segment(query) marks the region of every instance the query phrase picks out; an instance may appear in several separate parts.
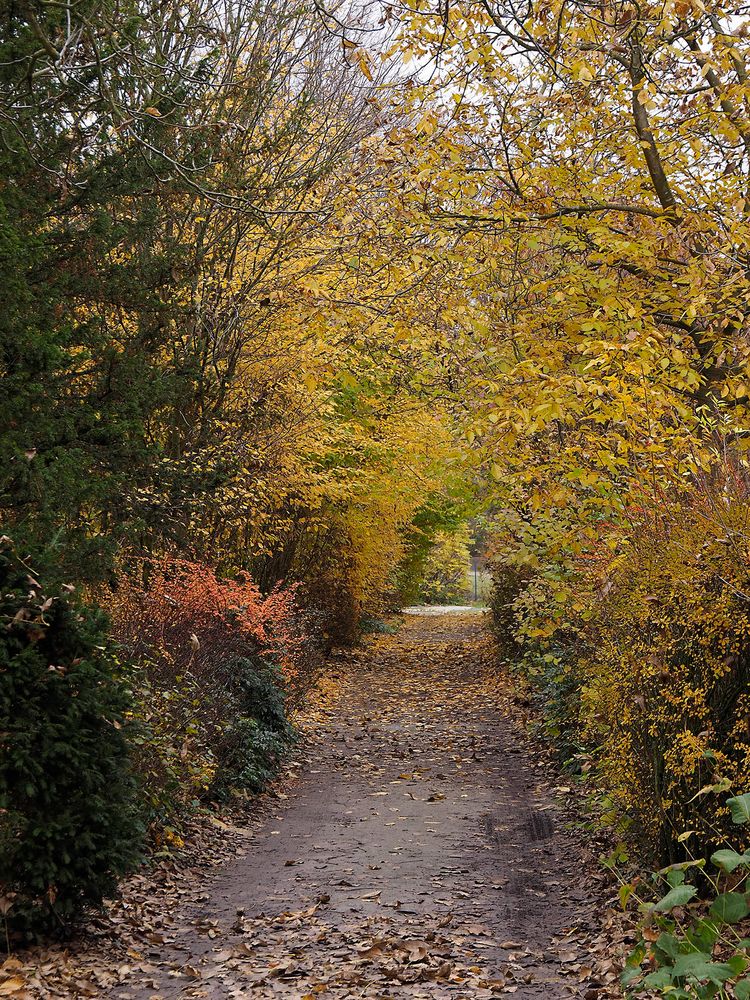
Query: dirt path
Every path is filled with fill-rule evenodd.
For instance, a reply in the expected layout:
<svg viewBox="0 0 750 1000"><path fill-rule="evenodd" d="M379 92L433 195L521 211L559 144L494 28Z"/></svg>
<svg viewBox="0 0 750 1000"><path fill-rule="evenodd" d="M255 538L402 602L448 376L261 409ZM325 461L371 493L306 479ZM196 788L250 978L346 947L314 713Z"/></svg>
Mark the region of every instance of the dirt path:
<svg viewBox="0 0 750 1000"><path fill-rule="evenodd" d="M0 971L0 993L7 995L7 980L26 982L17 1000L63 1000L80 997L132 1000L255 997L335 1000L421 998L479 998L514 994L520 1000L581 997L587 1000L618 996L610 933L600 927L612 918L603 912L598 866L567 827L549 787L555 783L554 771L511 719L512 682L497 674L479 615L415 615L404 617L397 635L382 635L331 663L316 700L301 721L306 736L289 771L297 775L259 800L253 828L238 830L214 818L197 824L190 847L180 858L130 879L121 898L71 948L48 947L7 960Z"/></svg>
<svg viewBox="0 0 750 1000"><path fill-rule="evenodd" d="M594 916L582 874L592 863L564 828L502 706L507 694L487 661L479 616L412 617L405 619L397 636L379 636L364 650L343 656L332 668L325 707L310 712L304 774L284 798L270 802L245 852L205 887L204 901L170 913L123 984L107 993L112 998L180 997L397 998L489 997L512 993L519 999L601 995L581 950Z"/></svg>

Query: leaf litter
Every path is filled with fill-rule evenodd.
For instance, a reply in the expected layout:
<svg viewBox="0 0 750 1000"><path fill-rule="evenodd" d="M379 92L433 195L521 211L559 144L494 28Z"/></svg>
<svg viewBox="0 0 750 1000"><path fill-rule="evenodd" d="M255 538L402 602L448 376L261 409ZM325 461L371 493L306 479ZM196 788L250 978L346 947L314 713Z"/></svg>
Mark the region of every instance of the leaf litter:
<svg viewBox="0 0 750 1000"><path fill-rule="evenodd" d="M586 1000L620 996L617 981L628 929L609 903L612 890L594 858L570 827L555 768L526 735L524 711L507 676L498 670L477 615L407 619L395 635L380 635L359 649L339 653L298 720L306 739L280 782L247 814L196 819L185 851L128 880L121 897L91 922L78 941L10 956L0 968L0 995L22 1000L95 996L132 1000L212 997L387 998L582 997Z"/></svg>

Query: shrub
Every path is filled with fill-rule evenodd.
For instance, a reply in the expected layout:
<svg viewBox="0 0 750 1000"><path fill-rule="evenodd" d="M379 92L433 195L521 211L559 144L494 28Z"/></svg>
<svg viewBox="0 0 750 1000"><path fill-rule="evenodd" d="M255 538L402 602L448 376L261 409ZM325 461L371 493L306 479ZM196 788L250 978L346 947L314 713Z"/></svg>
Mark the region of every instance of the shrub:
<svg viewBox="0 0 750 1000"><path fill-rule="evenodd" d="M134 686L143 735L134 760L144 782L152 838L158 843L169 838L171 826L205 799L226 794L230 787L258 790L271 774L283 748L286 703L298 699L320 660L315 645L308 637L306 616L297 608L294 590L277 590L264 598L246 574L234 579L220 579L210 567L181 560L163 558L136 562L109 596L114 635L137 666Z"/></svg>
<svg viewBox="0 0 750 1000"><path fill-rule="evenodd" d="M747 786L750 776L750 689L750 606L747 597L750 575L738 540L745 535L748 512L745 504L723 504L722 527L699 501L688 506L634 514L639 525L626 557L609 579L606 593L596 597L589 626L589 654L581 662L583 723L589 737L603 746L602 773L623 808L634 818L644 843L654 844L662 862L680 860L685 856L678 836L689 828L697 830L707 848L728 829L728 817L714 797L700 794L702 789L723 780L733 787Z"/></svg>
<svg viewBox="0 0 750 1000"><path fill-rule="evenodd" d="M362 607L361 599L354 581L354 565L349 539L343 531L335 526L330 526L315 543L307 557L302 588L306 606L317 610L322 626L322 635L326 649L350 645L357 640Z"/></svg>
<svg viewBox="0 0 750 1000"><path fill-rule="evenodd" d="M69 587L47 595L40 581L15 552L6 538L0 545L0 894L6 899L11 927L18 933L67 928L86 905L97 904L115 889L117 878L136 864L142 831L136 808L136 787L129 766L126 715L130 706L130 695L116 676L116 662L108 652L104 617L76 602Z"/></svg>
<svg viewBox="0 0 750 1000"><path fill-rule="evenodd" d="M203 702L208 692L192 674L175 676L171 685L165 681L162 671L155 671L158 681L152 681L149 675L153 665L142 659L132 673L135 697L134 712L138 726L133 742L133 766L140 779L151 842L156 847L166 847L179 840L173 827L182 817L197 810L213 783L218 765L211 738L212 727L206 724L206 718L213 719L213 711Z"/></svg>
<svg viewBox="0 0 750 1000"><path fill-rule="evenodd" d="M260 659L235 658L222 666L232 695L233 709L231 717L223 732L223 737L219 750L219 767L212 791L219 796L223 796L236 789L259 792L273 776L280 761L292 743L293 731L286 714L283 680L278 669Z"/></svg>
<svg viewBox="0 0 750 1000"><path fill-rule="evenodd" d="M687 485L676 482L672 494L642 498L642 505L624 511L618 523L601 522L585 542L572 549L542 523L532 546L527 536L518 547L519 575L532 563L535 579L513 598L513 577L500 576L494 616L505 654L516 659L544 691L545 711L564 740L597 751L597 777L646 854L663 863L685 859L681 833L694 829L707 850L728 830L728 814L715 799L700 792L723 781L725 787L746 787L750 779L750 567L747 556L750 521L747 487L738 470L728 467Z"/></svg>
<svg viewBox="0 0 750 1000"><path fill-rule="evenodd" d="M750 914L749 898L750 852L737 850L730 844L712 854L709 864L704 857L669 866L654 874L653 881L659 890L657 901L640 901L641 918L639 939L628 959L622 978L628 997L645 991L679 1000L707 1000L732 996L738 1000L750 999L750 941L742 932L742 924ZM729 799L727 803L735 824L746 824L750 819L750 793ZM693 872L701 874L703 886L708 888L707 899L698 899L698 887L688 881ZM635 885L623 886L621 897L624 903L635 894Z"/></svg>
<svg viewBox="0 0 750 1000"><path fill-rule="evenodd" d="M376 634L392 635L397 634L399 627L397 623L393 623L379 617L365 614L361 616L359 626L360 636Z"/></svg>
<svg viewBox="0 0 750 1000"><path fill-rule="evenodd" d="M519 567L508 561L496 560L491 564L493 581L489 601L490 612L489 623L498 651L503 658L512 661L517 660L524 652L524 644L519 634L518 608L517 603L533 578L533 574L525 567Z"/></svg>
<svg viewBox="0 0 750 1000"><path fill-rule="evenodd" d="M542 639L523 635L520 626L524 611L524 601L539 583L530 568L496 560L492 563L493 581L489 604L490 610L489 623L496 649L500 657L508 663L519 679L522 697L529 697L539 714L545 737L551 742L567 766L575 766L574 759L584 748L580 726L580 705L582 681L580 668L581 658L586 648L579 637L556 630L552 637Z"/></svg>

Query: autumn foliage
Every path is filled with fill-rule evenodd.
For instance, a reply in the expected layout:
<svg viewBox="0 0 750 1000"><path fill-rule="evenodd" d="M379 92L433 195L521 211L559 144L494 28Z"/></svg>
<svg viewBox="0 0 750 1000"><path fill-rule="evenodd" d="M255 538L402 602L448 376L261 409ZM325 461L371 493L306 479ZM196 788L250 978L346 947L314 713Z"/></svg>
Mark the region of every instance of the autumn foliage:
<svg viewBox="0 0 750 1000"><path fill-rule="evenodd" d="M278 665L290 687L297 688L305 683L304 671L312 666L305 658L309 633L308 620L296 603L295 588L276 589L264 598L247 573L241 573L235 578L221 578L207 566L182 559L162 557L140 560L131 564L112 589L107 602L112 621L112 632L132 656L153 656L155 651L174 676L190 672L197 676L208 674L220 663L236 656L255 655L272 660Z"/></svg>
<svg viewBox="0 0 750 1000"><path fill-rule="evenodd" d="M750 123L750 24L745 13L712 11L697 0L592 5L576 0L510 5L473 1L385 5L377 32L372 5L343 5L330 15L317 3L237 0L228 30L210 0L193 0L165 26L111 0L88 0L84 8L10 6L0 41L0 278L13 306L0 313L0 515L19 547L57 583L78 583L111 617L111 678L135 693L133 752L143 778L153 836L177 839L178 816L218 796L261 786L288 739L286 715L315 675L320 651L357 640L360 624L421 593L430 598L458 594L468 539L459 522L482 514L496 579L493 612L501 652L535 683L550 733L575 764L585 755L632 834L664 855L679 853L685 831L710 840L725 821L719 788L741 793L748 782L748 442L750 438Z"/></svg>
<svg viewBox="0 0 750 1000"><path fill-rule="evenodd" d="M112 620L111 634L132 667L138 701L135 715L144 729L135 755L147 789L153 835L159 840L172 837L181 817L196 800L207 800L233 784L242 785L237 775L227 773L237 755L236 736L239 719L261 720L271 704L278 706L280 727L286 737L285 711L310 684L321 659L313 617L300 611L294 589L276 590L264 598L246 574L223 580L207 566L179 559L163 557L132 562L110 593L107 602ZM264 767L270 776L284 740L271 747ZM251 676L253 699L247 701Z"/></svg>
<svg viewBox="0 0 750 1000"><path fill-rule="evenodd" d="M423 262L437 244L453 275L444 309L443 348L463 360L463 434L476 463L493 541L497 587L494 605L505 652L533 679L549 730L574 768L584 761L640 849L671 859L726 832L725 796L747 790L747 461L750 370L748 228L750 54L746 11L693 2L591 4L564 0L522 6L456 0L441 18L430 4L409 3L393 51L435 71L410 89L400 140L408 151L399 222L424 234Z"/></svg>
<svg viewBox="0 0 750 1000"><path fill-rule="evenodd" d="M743 469L732 462L712 475L655 497L643 495L627 514L627 528L604 524L600 545L572 563L564 583L576 597L563 605L554 598L559 583L539 572L543 553L538 549L523 573L499 556L495 562L497 602L495 619L505 651L518 660L543 696L550 732L573 763L577 751L593 755L600 785L612 798L629 837L657 861L680 861L684 852L718 844L732 831L724 793L750 785L750 658L747 651L750 632L747 477ZM510 541L505 558L518 548Z"/></svg>

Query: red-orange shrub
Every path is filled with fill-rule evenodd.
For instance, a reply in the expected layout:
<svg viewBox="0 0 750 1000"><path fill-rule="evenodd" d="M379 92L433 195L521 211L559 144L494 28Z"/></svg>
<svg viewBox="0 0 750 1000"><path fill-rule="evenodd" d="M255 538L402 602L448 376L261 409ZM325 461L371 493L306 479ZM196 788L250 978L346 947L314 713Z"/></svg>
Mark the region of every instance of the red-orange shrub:
<svg viewBox="0 0 750 1000"><path fill-rule="evenodd" d="M114 637L124 645L131 657L151 659L168 676L189 673L198 676L213 674L220 663L237 656L252 658L258 656L278 664L291 691L296 693L306 680L306 672L316 659L309 655L313 642L306 616L296 603L294 587L276 590L264 598L246 573L235 579L222 579L208 566L180 559L162 558L141 561L119 580L108 601Z"/></svg>
<svg viewBox="0 0 750 1000"><path fill-rule="evenodd" d="M235 665L240 661L255 663L260 671L275 667L288 702L298 699L321 660L313 624L296 603L295 588L279 589L264 597L246 573L234 579L221 579L210 567L185 560L163 557L159 559L141 559L130 565L108 595L107 604L112 623L112 635L136 669L134 685L145 733L140 762L156 832L168 830L172 815L213 791L230 730L241 714Z"/></svg>

